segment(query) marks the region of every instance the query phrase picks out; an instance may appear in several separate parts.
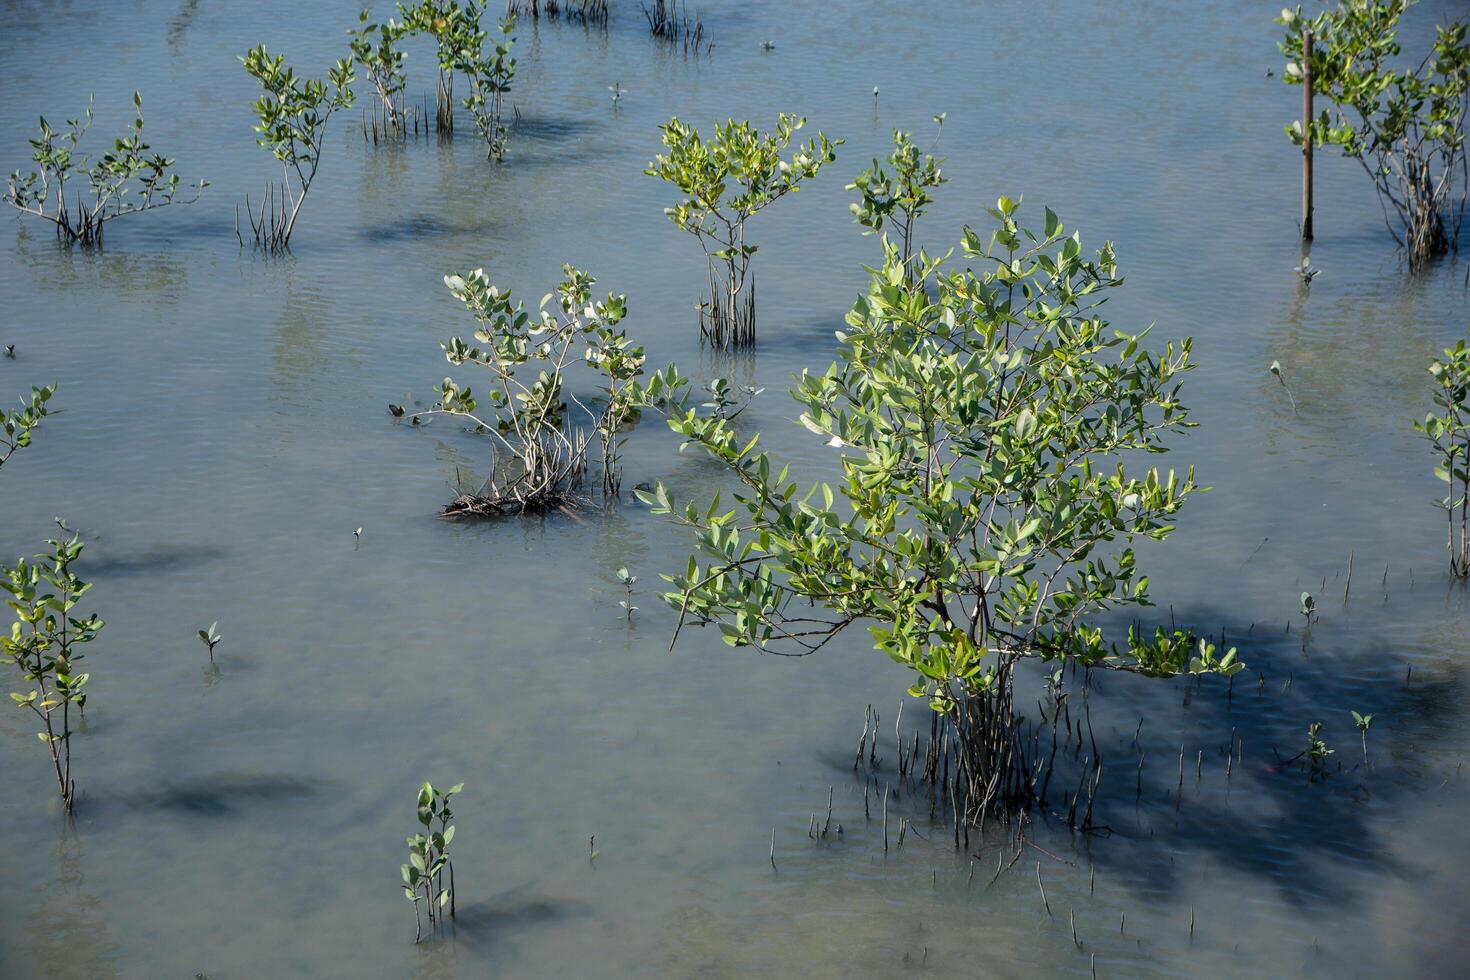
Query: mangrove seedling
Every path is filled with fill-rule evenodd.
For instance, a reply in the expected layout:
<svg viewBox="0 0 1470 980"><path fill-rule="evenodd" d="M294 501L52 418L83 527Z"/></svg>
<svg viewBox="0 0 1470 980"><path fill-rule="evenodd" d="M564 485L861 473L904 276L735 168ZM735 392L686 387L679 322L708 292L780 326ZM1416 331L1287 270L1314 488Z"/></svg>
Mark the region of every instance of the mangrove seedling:
<svg viewBox="0 0 1470 980"><path fill-rule="evenodd" d="M1300 601L1299 610L1309 628L1317 617L1316 608L1316 599L1308 592L1303 591L1300 596Z"/></svg>
<svg viewBox="0 0 1470 980"><path fill-rule="evenodd" d="M84 655L79 648L95 639L105 623L95 615L83 617L73 613L78 602L91 588L71 570L83 550L83 541L58 518L59 537L46 541L52 551L36 555L33 561L19 560L14 567L0 567L0 588L10 595L6 602L17 617L8 635L0 634L0 647L21 672L29 689L10 693L10 698L20 707L30 710L42 725L36 737L48 748L64 809L71 809L77 796L71 768L71 707L84 712L89 674L76 669Z"/></svg>
<svg viewBox="0 0 1470 980"><path fill-rule="evenodd" d="M1354 710L1351 713L1353 717L1355 725L1360 734L1362 745L1363 754L1365 765L1368 761L1368 754L1366 741L1374 716L1371 714L1363 715Z"/></svg>
<svg viewBox="0 0 1470 980"><path fill-rule="evenodd" d="M222 640L222 636L217 632L217 621L206 630L200 629L197 634L200 640L207 647L211 663L213 660L213 651L216 645Z"/></svg>
<svg viewBox="0 0 1470 980"><path fill-rule="evenodd" d="M921 152L908 133L895 129L892 134L894 149L882 164L876 159L845 189L858 191L858 200L848 206L858 223L864 227L864 234L883 234L886 224L892 227L897 237L900 258L906 265L914 255L914 224L933 202L932 192L949 179L942 174L941 161Z"/></svg>
<svg viewBox="0 0 1470 980"><path fill-rule="evenodd" d="M69 119L63 132L53 129L44 116L39 119L39 135L29 141L37 169L24 176L17 170L7 179L6 199L13 208L51 223L60 242L101 246L106 224L121 217L177 204L193 204L209 182L201 180L192 186L192 196L180 196L180 179L172 169L174 160L153 152L143 138L144 121L139 92L132 93L135 117L129 132L115 140L112 149L90 164L76 149L94 119L90 99L84 120Z"/></svg>
<svg viewBox="0 0 1470 980"><path fill-rule="evenodd" d="M19 410L0 410L0 454L0 466L4 465L15 452L30 445L33 431L39 426L48 413L47 404L58 386L52 385L31 388L29 399L23 399Z"/></svg>
<svg viewBox="0 0 1470 980"><path fill-rule="evenodd" d="M990 212L996 227L988 236L967 228L960 251L975 268L949 270L943 257L908 268L891 249L847 317L837 361L821 374L804 373L792 394L814 439L840 448L841 480L802 491L791 470L716 416L701 416L672 396L665 401L671 428L725 466L738 483L734 505L683 503L661 484L641 498L692 532L698 548L664 597L684 624L714 624L729 645L791 656L810 656L853 627L866 627L876 649L913 673L910 695L922 699L948 723L958 764L952 792L960 825L1039 803L1046 760L1026 737L1014 684L1023 659L1167 677L1190 669L1226 675L1242 668L1237 660L1184 642L1150 642L1135 630L1121 646L1090 620L1150 602L1130 542L1166 539L1196 486L1192 473L1130 468L1192 424L1179 395L1193 343L1146 344L1146 336L1116 330L1098 315L1102 303L1121 282L1110 243L1091 257L1049 209L1039 234L1018 224L1019 201L1001 198Z"/></svg>
<svg viewBox="0 0 1470 980"><path fill-rule="evenodd" d="M468 79L471 93L462 100L462 105L470 112L487 147L487 157L497 162L503 161L508 144L509 131L504 121L505 97L510 90L516 73L516 59L510 55L515 39L512 34L515 24L515 16L508 16L498 24L498 38L489 41L486 32L478 29L467 33L458 51L456 66Z"/></svg>
<svg viewBox="0 0 1470 980"><path fill-rule="evenodd" d="M464 7L454 0L423 0L411 8L399 3L399 11L409 32L432 35L437 44L436 129L441 135L451 135L454 128L453 86L454 73L459 67L463 51L479 34L479 19L483 8L477 0L470 0Z"/></svg>
<svg viewBox="0 0 1470 980"><path fill-rule="evenodd" d="M416 814L422 830L406 839L409 850L409 862L401 866L402 889L406 898L413 903L416 917L416 944L422 940L422 922L419 910L420 901L425 905L430 929L434 930L441 921L446 909L450 918L455 916L454 873L448 849L455 833L450 805L451 798L463 789L463 782L443 791L426 781L418 792Z"/></svg>
<svg viewBox="0 0 1470 980"><path fill-rule="evenodd" d="M381 24L370 22L370 11L364 8L359 15L359 27L348 31L353 58L362 68L377 97L389 130L395 136L405 135L404 112L402 97L406 86L406 78L403 67L407 55L397 47L397 42L408 32L406 25L391 18Z"/></svg>
<svg viewBox="0 0 1470 980"><path fill-rule="evenodd" d="M257 144L270 150L283 167L283 179L278 192L273 187L262 200L258 215L254 212L247 197L246 208L256 245L275 250L289 249L290 240L303 205L319 167L327 124L336 111L353 105L354 66L351 60L341 59L329 70L327 81L298 77L281 55L271 56L262 44L240 58L245 70L260 83L264 93L255 103Z"/></svg>
<svg viewBox="0 0 1470 980"><path fill-rule="evenodd" d="M1300 6L1283 10L1277 22L1287 27L1280 49L1287 60L1283 80L1290 85L1303 85L1309 67L1313 93L1325 96L1336 107L1333 115L1324 109L1317 118L1296 121L1285 129L1294 145L1338 146L1346 156L1358 161L1373 181L1389 232L1406 251L1411 269L1456 247L1467 196L1465 121L1470 99L1470 48L1464 21L1437 27L1430 51L1405 57L1397 37L1400 18L1415 0L1341 0L1337 7L1304 18ZM1305 32L1313 36L1310 67L1303 65Z"/></svg>
<svg viewBox="0 0 1470 980"><path fill-rule="evenodd" d="M1321 774L1324 770L1327 759L1334 752L1321 737L1322 724L1318 722L1310 723L1307 733L1307 746L1304 752L1313 774Z"/></svg>
<svg viewBox="0 0 1470 980"><path fill-rule="evenodd" d="M1447 548L1451 575L1460 578L1470 577L1470 533L1467 529L1467 519L1470 515L1470 433L1470 360L1470 348L1463 339L1429 364L1428 371L1432 380L1435 411L1427 414L1422 422L1414 421L1414 428L1429 440L1435 459L1434 474L1447 485L1446 495L1437 502L1447 516Z"/></svg>
<svg viewBox="0 0 1470 980"><path fill-rule="evenodd" d="M625 610L627 619L631 623L633 614L639 608L632 604L635 585L637 581L637 576L631 574L626 567L620 567L616 573L620 583L625 587L625 599L618 604Z"/></svg>
<svg viewBox="0 0 1470 980"><path fill-rule="evenodd" d="M746 241L746 221L786 195L800 191L802 184L835 158L834 143L821 134L782 158L806 119L782 113L773 133L760 133L746 121L716 124L713 138L705 141L699 132L675 118L660 127L665 154L657 155L644 172L674 185L682 199L664 212L675 225L695 237L706 256L710 297L699 306L702 336L718 349L754 343L755 285L749 266L758 247Z"/></svg>
<svg viewBox="0 0 1470 980"><path fill-rule="evenodd" d="M475 317L479 326L473 337L484 349L456 337L441 346L451 365L476 364L492 373L484 403L449 377L440 386L440 403L434 408L412 414L411 420L441 414L463 417L491 436L497 446L485 484L478 492L463 494L449 505L445 515L485 515L547 510L572 504L586 474L589 439L595 433L601 447L603 491L614 496L620 491L623 434L636 422L642 395L638 382L645 360L643 348L632 343L620 325L626 314L626 296L612 295L593 301L593 277L568 265L555 292L555 313L548 309L554 294L545 295L534 318L521 303L512 304L511 292L493 285L482 269L445 277L445 284ZM568 372L581 365L599 378L599 398L587 405L565 389Z"/></svg>
<svg viewBox="0 0 1470 980"><path fill-rule="evenodd" d="M1272 360L1270 367L1270 372L1276 379L1287 394L1293 409L1294 414L1297 414L1297 405L1295 401L1294 396L1286 382L1284 377L1284 373L1278 360Z"/></svg>

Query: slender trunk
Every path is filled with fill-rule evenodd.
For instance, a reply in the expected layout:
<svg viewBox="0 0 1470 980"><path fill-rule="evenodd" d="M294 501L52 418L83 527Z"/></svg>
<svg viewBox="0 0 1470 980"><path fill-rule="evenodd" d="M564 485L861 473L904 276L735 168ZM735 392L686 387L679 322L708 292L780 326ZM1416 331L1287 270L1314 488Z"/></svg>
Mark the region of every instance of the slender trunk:
<svg viewBox="0 0 1470 980"><path fill-rule="evenodd" d="M1313 141L1311 132L1313 92L1313 74L1312 69L1313 33L1308 29L1303 36L1303 147L1301 239L1305 241L1313 241Z"/></svg>

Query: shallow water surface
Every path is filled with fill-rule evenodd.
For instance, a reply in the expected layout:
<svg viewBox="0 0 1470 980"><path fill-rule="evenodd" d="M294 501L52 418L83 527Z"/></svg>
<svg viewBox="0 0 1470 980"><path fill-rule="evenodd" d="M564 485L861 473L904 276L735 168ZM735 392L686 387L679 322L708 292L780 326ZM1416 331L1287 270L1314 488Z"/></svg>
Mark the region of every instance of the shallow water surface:
<svg viewBox="0 0 1470 980"><path fill-rule="evenodd" d="M636 5L615 2L609 29L523 24L510 159L494 167L473 138L370 146L353 111L338 119L289 259L267 259L237 245L233 208L275 176L251 132L252 83L234 59L259 41L313 75L344 54L354 3L82 2L8 4L0 73L0 163L20 168L38 115L75 116L95 93L94 148L127 121L129 92L140 89L153 145L213 184L199 203L117 223L102 253L61 250L37 224L0 225L0 340L18 351L0 364L0 398L58 380L57 412L1 476L0 556L31 552L63 514L89 541L80 569L108 626L91 655L93 702L75 753L82 802L68 827L53 808L43 755L20 712L0 714L0 827L10 844L0 894L0 972L7 976L436 976L1033 975L1451 975L1466 963L1467 837L1465 595L1446 578L1429 455L1408 424L1431 406L1423 368L1470 320L1463 264L1405 275L1358 166L1322 155L1311 288L1295 277L1297 156L1282 134L1300 95L1279 82L1273 5L861 1L704 4L713 56L690 60L654 45ZM482 473L487 447L452 424L393 425L385 405L424 398L447 372L437 343L470 328L440 277L479 266L533 303L572 261L630 299L630 329L657 364L676 360L699 382L724 372L767 389L742 420L812 476L832 465L782 394L792 374L830 362L836 330L879 249L851 224L844 185L903 126L930 140L941 111L948 183L920 235L943 249L1002 192L1053 208L1092 245L1113 239L1128 282L1108 308L1117 326L1197 338L1187 397L1200 424L1170 456L1215 489L1191 504L1169 545L1143 552L1160 615L1226 635L1251 666L1231 684L1101 677L1089 695L1105 769L1094 837L1038 817L1017 860L1004 834L954 850L941 810L893 776L893 718L909 679L855 636L803 661L734 652L696 629L667 651L674 618L650 595L659 573L682 564L689 541L636 503L537 520L454 525L434 518L456 482ZM656 150L659 121L746 117L766 125L783 109L844 140L836 165L754 222L761 340L753 358L701 353L691 309L703 275L698 250L661 215L671 195L640 171ZM395 883L419 781L467 784L457 809L458 924L453 939L414 947L410 910ZM709 494L719 474L650 423L630 445L627 485L662 479L683 494ZM887 854L851 757L868 703L882 712L881 786L914 832ZM1317 720L1343 768L1316 782L1286 767ZM432 92L430 46L411 44L412 91ZM1423 44L1442 5L1424 5L1404 27L1405 46ZM637 619L624 622L615 571L640 575ZM841 835L808 839L831 790ZM224 636L212 670L194 632L215 620ZM1305 634L1296 610L1301 590L1319 595L1321 619ZM1365 767L1349 709L1375 714ZM1266 369L1280 360L1300 411Z"/></svg>

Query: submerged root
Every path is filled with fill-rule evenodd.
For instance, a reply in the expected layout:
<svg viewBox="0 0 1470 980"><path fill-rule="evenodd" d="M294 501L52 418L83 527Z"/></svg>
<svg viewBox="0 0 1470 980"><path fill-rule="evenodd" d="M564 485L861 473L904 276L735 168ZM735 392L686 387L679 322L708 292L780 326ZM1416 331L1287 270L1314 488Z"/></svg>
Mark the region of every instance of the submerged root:
<svg viewBox="0 0 1470 980"><path fill-rule="evenodd" d="M578 430L564 436L559 430L525 445L508 461L494 460L492 477L473 490L462 490L441 511L441 518L487 518L546 513L552 511L570 512L580 503L580 493L586 481L588 435Z"/></svg>
<svg viewBox="0 0 1470 980"><path fill-rule="evenodd" d="M1048 811L1065 818L1071 828L1086 833L1100 829L1093 821L1094 801L1100 785L1102 760L1092 733L1085 695L1082 714L1074 732L1063 694L1033 722L1014 712L1011 688L1008 683L989 693L956 693L948 711L931 716L927 741L915 730L911 744L905 745L902 731L895 733L898 780L929 787L931 817L948 811L957 845L968 838L971 827L983 829L988 821L1018 826L1032 810ZM1077 763L1077 773L1061 780L1060 800L1050 800L1048 794L1061 749ZM863 764L863 750L871 738L876 751L878 728L869 708L854 769ZM867 760L869 769L875 768L876 757ZM1064 710L1070 719L1062 723Z"/></svg>
<svg viewBox="0 0 1470 980"><path fill-rule="evenodd" d="M553 511L568 513L576 508L579 501L577 495L569 491L546 493L527 499L495 493L462 493L445 505L439 516L445 519L492 518L533 514L542 514Z"/></svg>

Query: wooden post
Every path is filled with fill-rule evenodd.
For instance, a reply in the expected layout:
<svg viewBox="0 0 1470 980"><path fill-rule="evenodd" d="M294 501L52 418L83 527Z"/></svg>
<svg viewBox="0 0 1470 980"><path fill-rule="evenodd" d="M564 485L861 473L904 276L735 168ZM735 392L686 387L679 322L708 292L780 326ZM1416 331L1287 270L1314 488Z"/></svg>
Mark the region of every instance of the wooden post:
<svg viewBox="0 0 1470 980"><path fill-rule="evenodd" d="M1311 30L1305 30L1303 40L1303 140L1302 203L1301 236L1303 241L1311 241L1313 237L1313 142L1311 128L1312 118L1313 84L1312 61L1313 37Z"/></svg>

